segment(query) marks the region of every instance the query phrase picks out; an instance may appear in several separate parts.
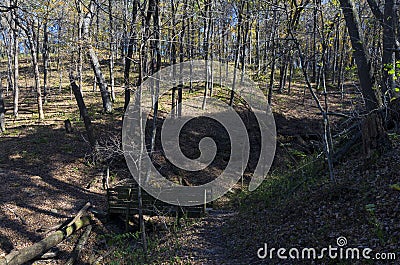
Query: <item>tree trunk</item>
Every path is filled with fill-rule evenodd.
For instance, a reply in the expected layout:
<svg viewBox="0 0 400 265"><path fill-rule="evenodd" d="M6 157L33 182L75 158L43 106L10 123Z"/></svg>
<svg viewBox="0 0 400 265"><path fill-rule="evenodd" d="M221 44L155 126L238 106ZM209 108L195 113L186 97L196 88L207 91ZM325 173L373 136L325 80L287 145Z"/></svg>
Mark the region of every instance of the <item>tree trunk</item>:
<svg viewBox="0 0 400 265"><path fill-rule="evenodd" d="M229 106L233 106L234 97L235 93L236 79L238 64L241 45L240 46L241 36L241 32L243 17L244 3L245 5L244 1L240 1L239 6L240 4L240 8L238 11L238 15L237 34L235 47L235 51L234 60L235 60L234 65L233 82L231 92Z"/></svg>
<svg viewBox="0 0 400 265"><path fill-rule="evenodd" d="M313 32L312 55L312 71L311 82L316 82L317 76L317 43L316 38L318 29L317 26L318 28L317 4L317 0L314 0L313 13Z"/></svg>
<svg viewBox="0 0 400 265"><path fill-rule="evenodd" d="M83 82L83 36L82 36L84 29L83 27L84 23L81 1L77 1L78 19L78 64L77 68L78 76L78 84L81 94L83 94L82 88Z"/></svg>
<svg viewBox="0 0 400 265"><path fill-rule="evenodd" d="M373 77L367 56L366 49L365 50L363 39L360 32L360 25L357 14L354 7L354 0L340 0L341 7L343 12L350 37L353 49L353 53L357 66L358 75L363 96L364 96L365 104L367 111L371 111L379 107L378 101L373 89Z"/></svg>
<svg viewBox="0 0 400 265"><path fill-rule="evenodd" d="M182 26L181 30L179 34L179 40L180 44L179 49L179 57L180 65L179 74L178 95L178 117L182 117L182 111L183 83L182 76L183 72L184 52L184 34L186 29L186 25L185 22L187 18L186 19L187 7L187 0L185 0L184 4L183 9L184 16L182 20Z"/></svg>
<svg viewBox="0 0 400 265"><path fill-rule="evenodd" d="M143 247L145 254L147 254L147 239L144 219L143 214L143 209L142 190L139 184L138 191L138 204L139 224L141 236ZM145 141L141 136L139 156L137 165L138 171L137 170L138 178L138 183L142 183L142 180L141 180L144 169L142 167L142 159L143 155L147 155L145 149ZM141 87L136 90L135 106L139 106L139 110L140 110L141 103L142 91ZM139 82L139 86L141 86L142 81L142 75L144 66L143 64L143 58L140 58ZM140 133L144 131L144 126L142 116L142 112L143 111L139 111L139 129ZM145 43L142 43L140 50L140 54L143 55L143 50ZM146 29L145 32L143 35L146 35ZM143 42L145 38L142 38Z"/></svg>
<svg viewBox="0 0 400 265"><path fill-rule="evenodd" d="M260 72L261 68L260 59L261 54L260 49L260 21L258 17L257 16L256 23L256 27L255 31L256 37L256 54L255 61L257 72Z"/></svg>
<svg viewBox="0 0 400 265"><path fill-rule="evenodd" d="M366 158L368 159L372 156L374 151L378 151L380 155L386 148L390 147L390 142L382 124L382 119L379 113L375 111L368 115L365 119L362 124L362 135L363 151Z"/></svg>
<svg viewBox="0 0 400 265"><path fill-rule="evenodd" d="M171 37L170 52L170 61L172 65L172 69L171 67L173 82L172 87L171 104L171 108L172 112L171 113L171 117L173 118L175 117L176 105L176 91L177 89L175 81L176 79L176 62L177 64L176 57L175 33L176 19L176 15L175 4L174 0L170 0L171 12L171 17L172 15L171 22L171 29L172 27L170 39Z"/></svg>
<svg viewBox="0 0 400 265"><path fill-rule="evenodd" d="M274 84L275 75L276 55L276 44L275 37L277 30L278 25L277 27L276 18L277 20L276 10L274 10L273 13L273 27L271 33L271 50L272 48L271 55L272 59L271 66L270 78L269 80L268 93L267 100L269 105L271 105L272 101L272 96Z"/></svg>
<svg viewBox="0 0 400 265"><path fill-rule="evenodd" d="M13 89L13 53L14 55L13 48L13 40L12 33L9 32L7 35L3 32L3 34L2 34L4 39L8 39L8 44L6 48L7 58L7 83L6 94L8 97L9 93L9 89Z"/></svg>
<svg viewBox="0 0 400 265"><path fill-rule="evenodd" d="M2 81L0 77L0 131L3 132L5 131L5 108L3 96L3 90Z"/></svg>
<svg viewBox="0 0 400 265"><path fill-rule="evenodd" d="M159 0L155 0L154 6L153 21L153 28L155 36L154 40L151 41L152 51L152 72L155 73L159 71L161 67L161 54L159 50L160 38ZM151 137L150 150L150 158L153 159L154 150L156 138L157 126L157 122L159 103L159 96L160 80L154 80L153 85L153 115L153 119L151 132L150 139ZM180 99L182 99L182 90L178 91L178 95L180 95ZM145 178L148 179L148 173ZM178 108L178 116L179 114L179 106ZM182 67L179 68L182 70Z"/></svg>
<svg viewBox="0 0 400 265"><path fill-rule="evenodd" d="M134 0L133 2L132 13L132 20L130 29L130 33L127 52L124 62L125 62L124 69L124 89L125 93L124 102L124 111L126 110L129 104L131 96L130 83L130 69L133 55L133 51L136 35L135 28L134 26L136 22L137 16L138 1Z"/></svg>
<svg viewBox="0 0 400 265"><path fill-rule="evenodd" d="M105 80L103 75L99 61L94 49L89 40L89 28L92 17L90 10L85 16L83 24L84 32L84 38L86 42L86 46L88 51L88 55L96 78L99 85L103 104L103 109L105 113L112 113L112 104ZM90 7L91 11L93 10L94 6L93 2L91 2Z"/></svg>
<svg viewBox="0 0 400 265"><path fill-rule="evenodd" d="M43 47L42 51L43 69L43 98L45 103L47 102L48 88L47 84L48 80L48 75L49 55L49 40L47 23L47 19L46 19L43 26Z"/></svg>
<svg viewBox="0 0 400 265"><path fill-rule="evenodd" d="M394 11L395 5L394 0L385 0L384 12L383 33L383 44L382 67L382 94L385 96L388 92L388 100L390 100L393 88L394 88L394 81L393 74L389 74L389 70L395 68L395 58L394 54L395 46L395 30L394 32L395 25L394 20L395 16Z"/></svg>
<svg viewBox="0 0 400 265"><path fill-rule="evenodd" d="M110 86L111 98L112 102L115 102L114 80L114 63L115 53L116 47L115 49L116 44L115 43L114 32L113 11L112 7L113 5L112 0L108 0L109 16L109 27L110 27L109 31L110 43L109 47L110 47L109 67L110 81Z"/></svg>
<svg viewBox="0 0 400 265"><path fill-rule="evenodd" d="M65 265L72 265L80 258L82 249L83 249L84 245L85 245L90 234L92 229L92 225L88 225L85 231L81 237L80 238L72 253L71 257L69 259L66 263Z"/></svg>
<svg viewBox="0 0 400 265"><path fill-rule="evenodd" d="M34 69L34 85L37 95L36 94L39 119L40 121L44 120L44 116L42 99L42 95L40 83L40 76L38 62L38 54L37 37L35 32L35 28L38 27L36 19L34 19L28 23L28 27L30 24L31 28L31 29L22 26L27 36L27 40L29 44L29 47L32 60L32 64Z"/></svg>
<svg viewBox="0 0 400 265"><path fill-rule="evenodd" d="M194 24L194 20L193 16L190 16L188 29L189 45L189 49L188 51L190 63L190 67L189 72L190 70L189 77L189 91L192 92L193 92L193 84L192 80L193 68L193 64L194 52L195 36L193 28Z"/></svg>
<svg viewBox="0 0 400 265"><path fill-rule="evenodd" d="M70 73L70 77L71 87L76 99L80 113L80 115L83 119L88 136L88 138L89 142L92 147L92 148L96 146L96 141L94 136L93 129L91 122L91 120L88 113L79 87L76 83L74 78Z"/></svg>
<svg viewBox="0 0 400 265"><path fill-rule="evenodd" d="M240 83L242 84L244 79L246 62L246 58L248 53L249 53L249 49L247 49L247 44L249 37L250 24L248 15L247 15L249 12L249 5L247 0L246 2L246 10L245 24L243 38L243 47L241 51L242 52L241 63L241 74Z"/></svg>
<svg viewBox="0 0 400 265"><path fill-rule="evenodd" d="M290 60L289 62L289 66L288 83L288 94L292 93L291 92L291 87L293 75L293 63L292 52L289 56Z"/></svg>
<svg viewBox="0 0 400 265"><path fill-rule="evenodd" d="M205 64L206 78L204 92L203 96L202 109L205 110L206 108L208 93L209 88L210 84L209 80L210 78L210 73L209 66L210 62L208 62L209 50L209 43L211 27L211 7L212 3L210 0L206 0L204 4L204 13L203 11L204 19L204 31L203 44L204 56Z"/></svg>
<svg viewBox="0 0 400 265"><path fill-rule="evenodd" d="M11 26L13 33L13 68L13 113L14 117L18 117L19 97L19 82L18 84L19 76L19 46L18 33L18 29L15 21L17 18L16 14L16 10L12 10L12 17Z"/></svg>

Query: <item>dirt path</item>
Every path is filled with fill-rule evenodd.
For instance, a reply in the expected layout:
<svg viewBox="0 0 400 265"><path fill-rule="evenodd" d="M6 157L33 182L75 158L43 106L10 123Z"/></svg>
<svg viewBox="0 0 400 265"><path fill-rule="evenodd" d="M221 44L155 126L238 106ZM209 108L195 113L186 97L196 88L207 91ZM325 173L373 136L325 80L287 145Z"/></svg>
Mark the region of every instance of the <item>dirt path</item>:
<svg viewBox="0 0 400 265"><path fill-rule="evenodd" d="M175 261L183 262L183 264L235 264L249 264L248 261L232 258L231 251L228 246L234 243L235 239L231 239L224 237L224 229L228 229L226 223L237 214L237 212L222 210L211 210L207 217L203 218L197 222L185 226L174 236L166 237L164 241L160 242L159 248L168 247L171 249L175 249L175 253L168 253L166 259L167 259L160 264L169 264L172 256Z"/></svg>
<svg viewBox="0 0 400 265"><path fill-rule="evenodd" d="M182 246L182 253L186 253L186 255L191 255L191 257L196 263L219 264L227 264L229 254L226 250L226 239L224 238L222 229L226 221L235 214L234 212L220 211L211 211L209 215L198 223L191 227L181 235L186 239L188 244Z"/></svg>

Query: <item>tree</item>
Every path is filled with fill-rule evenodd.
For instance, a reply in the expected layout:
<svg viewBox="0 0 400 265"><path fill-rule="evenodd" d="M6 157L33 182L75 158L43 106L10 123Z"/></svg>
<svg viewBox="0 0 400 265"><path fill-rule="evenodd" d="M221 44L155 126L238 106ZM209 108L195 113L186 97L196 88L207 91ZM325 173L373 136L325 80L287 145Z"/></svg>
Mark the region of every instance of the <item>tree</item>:
<svg viewBox="0 0 400 265"><path fill-rule="evenodd" d="M81 91L80 87L76 84L75 78L71 72L70 74L70 79L71 87L75 97L80 113L80 115L83 119L87 133L89 142L92 148L94 148L96 144L96 140L94 135L93 128L90 117L87 110Z"/></svg>
<svg viewBox="0 0 400 265"><path fill-rule="evenodd" d="M92 0L90 3L89 9L86 14L83 20L83 34L87 51L96 79L99 84L103 105L103 109L105 113L112 113L112 104L105 80L102 72L99 60L92 45L90 41L89 32L90 25L92 20L92 15L94 11L95 4Z"/></svg>
<svg viewBox="0 0 400 265"><path fill-rule="evenodd" d="M3 96L3 89L2 80L0 76L0 131L3 132L5 131L5 108Z"/></svg>
<svg viewBox="0 0 400 265"><path fill-rule="evenodd" d="M110 47L109 68L110 81L111 99L113 103L115 100L115 93L114 88L115 84L114 75L114 62L116 50L115 46L116 46L114 35L115 35L114 26L113 11L112 7L113 5L112 0L108 1L109 22L109 28L110 26L109 33L110 43L109 47Z"/></svg>
<svg viewBox="0 0 400 265"><path fill-rule="evenodd" d="M13 113L14 117L18 117L19 97L19 62L18 58L19 54L19 30L16 23L17 16L16 9L11 10L11 18L9 24L10 24L10 28L12 32L12 47L10 47L10 55L13 59L13 67L12 71L13 75L12 79L13 89ZM17 1L15 0L12 4L13 6L17 6ZM11 68L10 65L9 68Z"/></svg>
<svg viewBox="0 0 400 265"><path fill-rule="evenodd" d="M360 83L361 90L364 97L366 107L367 111L371 111L378 108L379 106L377 98L373 89L373 75L368 58L365 47L365 42L360 30L360 25L356 11L355 12L354 1L352 0L340 0L340 4L344 15L348 31L353 49L353 53L357 66L357 70Z"/></svg>
<svg viewBox="0 0 400 265"><path fill-rule="evenodd" d="M384 96L388 94L390 99L393 93L394 85L394 81L393 74L389 74L390 70L395 69L395 53L396 45L399 50L399 45L398 41L396 42L395 30L396 28L395 20L396 16L395 7L395 0L385 0L384 7L384 13L381 12L378 5L375 0L367 0L368 3L372 12L377 20L378 20L383 29L383 41L382 68L381 66L382 74L382 93Z"/></svg>
<svg viewBox="0 0 400 265"><path fill-rule="evenodd" d="M17 14L14 20L18 27L22 29L27 37L34 73L34 86L36 93L38 112L40 121L44 119L43 104L42 99L42 93L40 83L40 76L38 60L38 45L37 38L38 38L37 34L39 26L38 18L34 14L30 13L26 13L21 16ZM20 47L15 47L16 51Z"/></svg>
<svg viewBox="0 0 400 265"><path fill-rule="evenodd" d="M237 76L237 71L236 69L238 68L239 56L241 47L240 43L241 39L241 29L243 21L243 14L245 3L245 1L241 1L237 4L239 4L239 8L237 12L238 17L237 28L237 33L235 47L234 62L234 66L233 81L229 104L230 104L231 107L233 104L235 89L236 82Z"/></svg>
<svg viewBox="0 0 400 265"><path fill-rule="evenodd" d="M125 93L124 102L124 110L126 110L129 104L131 95L130 78L131 63L133 60L133 51L136 39L137 34L136 33L135 26L137 18L138 4L138 0L134 0L133 2L132 13L132 20L130 24L129 38L126 55L124 59L124 95Z"/></svg>

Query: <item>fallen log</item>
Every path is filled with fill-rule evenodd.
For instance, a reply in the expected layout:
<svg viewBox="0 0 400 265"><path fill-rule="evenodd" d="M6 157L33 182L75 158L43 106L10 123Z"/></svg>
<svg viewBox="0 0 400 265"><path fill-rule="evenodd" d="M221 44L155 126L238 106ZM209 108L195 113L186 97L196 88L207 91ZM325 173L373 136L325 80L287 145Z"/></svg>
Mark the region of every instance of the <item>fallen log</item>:
<svg viewBox="0 0 400 265"><path fill-rule="evenodd" d="M81 252L83 248L86 243L92 229L92 225L88 225L84 233L80 238L78 242L73 251L71 256L66 263L66 265L73 265L79 258L81 254Z"/></svg>
<svg viewBox="0 0 400 265"><path fill-rule="evenodd" d="M68 226L74 223L84 215L91 206L92 206L90 202L87 202L79 211L75 216L66 226Z"/></svg>
<svg viewBox="0 0 400 265"><path fill-rule="evenodd" d="M30 246L20 250L13 251L9 254L4 257L0 257L0 265L19 265L24 263L37 257L42 255L47 252L50 248L55 246L75 232L81 228L86 226L90 224L90 220L89 216L83 216L77 220L73 223L68 225L53 233L42 240Z"/></svg>
<svg viewBox="0 0 400 265"><path fill-rule="evenodd" d="M91 207L92 206L90 202L87 202L78 212L72 219L72 217L65 221L54 226L45 229L42 227L37 230L36 231L36 232L48 234L49 233L57 230L62 227L68 226L72 224L78 220L81 216L86 215L87 212Z"/></svg>

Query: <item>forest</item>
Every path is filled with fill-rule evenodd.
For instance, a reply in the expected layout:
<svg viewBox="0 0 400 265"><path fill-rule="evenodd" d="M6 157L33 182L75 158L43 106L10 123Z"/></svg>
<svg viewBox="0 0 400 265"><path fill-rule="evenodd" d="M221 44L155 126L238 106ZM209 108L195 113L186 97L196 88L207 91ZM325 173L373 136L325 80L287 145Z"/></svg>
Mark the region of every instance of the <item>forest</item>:
<svg viewBox="0 0 400 265"><path fill-rule="evenodd" d="M0 0L0 182L0 265L29 264L399 264L400 247L400 0L21 0Z"/></svg>

